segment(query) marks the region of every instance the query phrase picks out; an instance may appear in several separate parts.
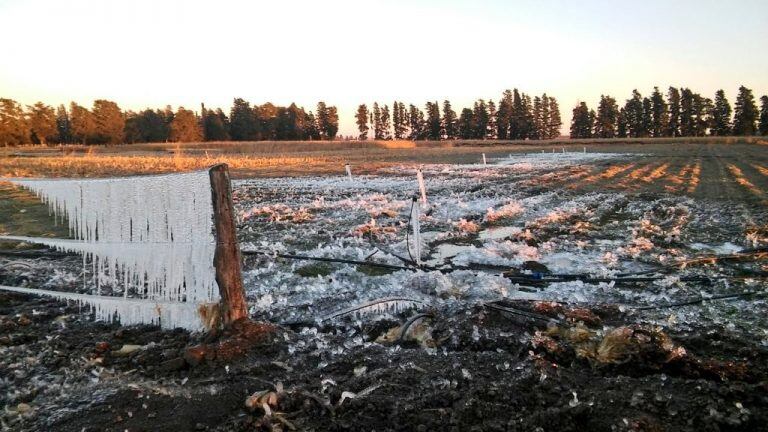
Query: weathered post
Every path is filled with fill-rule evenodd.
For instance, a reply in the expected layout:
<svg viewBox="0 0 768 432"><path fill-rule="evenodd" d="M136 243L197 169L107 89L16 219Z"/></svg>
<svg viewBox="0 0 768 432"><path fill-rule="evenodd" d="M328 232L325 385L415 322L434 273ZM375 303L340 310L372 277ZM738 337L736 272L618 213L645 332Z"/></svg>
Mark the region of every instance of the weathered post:
<svg viewBox="0 0 768 432"><path fill-rule="evenodd" d="M227 326L236 321L247 317L248 313L243 284L241 268L241 254L236 235L234 209L232 200L231 183L227 164L219 164L210 168L209 173L210 177L216 245L214 257L214 264L221 300L221 316L223 324Z"/></svg>

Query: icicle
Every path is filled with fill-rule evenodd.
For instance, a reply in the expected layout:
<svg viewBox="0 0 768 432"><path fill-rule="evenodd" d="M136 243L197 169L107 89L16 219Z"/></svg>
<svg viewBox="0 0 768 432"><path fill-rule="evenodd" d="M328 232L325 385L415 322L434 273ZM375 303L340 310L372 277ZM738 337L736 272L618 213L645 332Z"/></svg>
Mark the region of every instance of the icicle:
<svg viewBox="0 0 768 432"><path fill-rule="evenodd" d="M187 302L183 307L195 309L197 304L218 301L218 292L213 265L215 246L209 173L205 170L192 173L136 177L79 180L10 179L11 182L35 192L52 210L56 217L67 218L70 232L77 240L22 238L16 239L44 244L65 251L83 253L84 259L91 258L98 288L102 279L124 281L125 297L131 288L139 299L125 298L120 300L133 301L137 300ZM133 323L134 311L119 308L113 309L123 324ZM163 328L169 325L167 320L162 322ZM138 314L148 319L149 315Z"/></svg>
<svg viewBox="0 0 768 432"><path fill-rule="evenodd" d="M420 223L419 219L420 215L419 207L416 203L416 198L414 197L413 199L411 215L411 221L413 234L414 252L414 258L417 265L421 265L421 244Z"/></svg>
<svg viewBox="0 0 768 432"><path fill-rule="evenodd" d="M398 313L404 310L411 309L423 303L422 301L401 297L388 297L371 301L344 309L326 316L320 320L325 321L337 318L345 315L352 314L357 318L370 314Z"/></svg>
<svg viewBox="0 0 768 432"><path fill-rule="evenodd" d="M350 181L353 179L351 169L350 164L346 163L348 164L345 164L345 168L347 176Z"/></svg>
<svg viewBox="0 0 768 432"><path fill-rule="evenodd" d="M164 328L170 329L179 327L191 330L203 330L204 326L198 311L199 304L184 302L160 301L117 297L111 296L99 296L47 290L4 286L0 285L0 290L25 294L40 295L52 297L58 300L75 301L81 306L85 305L90 307L99 321L112 322L118 319L122 325L147 324L160 325Z"/></svg>
<svg viewBox="0 0 768 432"><path fill-rule="evenodd" d="M483 165L487 165L486 153L482 153Z"/></svg>
<svg viewBox="0 0 768 432"><path fill-rule="evenodd" d="M423 170L419 169L417 171L417 178L421 196L422 205L427 205L427 201L426 190L424 181L422 171Z"/></svg>

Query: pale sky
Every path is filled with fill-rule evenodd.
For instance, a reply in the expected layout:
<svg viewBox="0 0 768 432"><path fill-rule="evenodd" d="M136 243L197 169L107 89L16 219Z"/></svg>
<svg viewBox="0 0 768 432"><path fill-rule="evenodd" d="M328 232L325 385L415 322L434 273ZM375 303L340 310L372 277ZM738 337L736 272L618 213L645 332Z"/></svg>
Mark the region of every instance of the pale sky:
<svg viewBox="0 0 768 432"><path fill-rule="evenodd" d="M28 105L40 100L52 105L74 101L89 107L96 98L115 100L124 110L182 105L199 111L200 102L228 111L234 97L241 97L253 103L297 104L314 111L318 99L339 107L341 134L356 134L353 116L358 103L403 101L421 106L427 101L450 99L456 112L480 98L497 100L504 89L516 87L532 95L546 92L559 100L566 131L574 104L583 99L594 108L601 94L612 94L622 105L634 87L648 95L653 87L686 86L710 98L722 87L733 105L739 84L752 88L756 97L768 93L768 0L708 1L704 0L588 1L469 1L423 1L307 0L281 1L99 0L0 0L0 28L4 40L0 54L0 95Z"/></svg>

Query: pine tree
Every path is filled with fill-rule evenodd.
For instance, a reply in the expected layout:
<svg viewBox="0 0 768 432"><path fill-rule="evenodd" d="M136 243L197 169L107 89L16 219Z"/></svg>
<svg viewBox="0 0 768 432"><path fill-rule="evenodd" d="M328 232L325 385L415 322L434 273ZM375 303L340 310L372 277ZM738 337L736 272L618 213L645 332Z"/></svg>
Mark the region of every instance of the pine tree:
<svg viewBox="0 0 768 432"><path fill-rule="evenodd" d="M543 128L542 107L542 102L540 96L535 96L533 99L533 105L532 109L533 119L533 129L530 135L530 139L535 139L537 140L542 138L541 133Z"/></svg>
<svg viewBox="0 0 768 432"><path fill-rule="evenodd" d="M475 135L474 126L475 122L473 116L473 111L468 108L464 108L461 113L458 122L458 133L460 139L470 139Z"/></svg>
<svg viewBox="0 0 768 432"><path fill-rule="evenodd" d="M230 136L233 141L246 141L259 139L257 132L255 109L251 109L250 103L240 98L235 98L230 113Z"/></svg>
<svg viewBox="0 0 768 432"><path fill-rule="evenodd" d="M669 110L666 102L658 87L654 87L654 90L651 96L652 112L652 124L650 132L652 137L663 137L666 133L668 129L669 114Z"/></svg>
<svg viewBox="0 0 768 432"><path fill-rule="evenodd" d="M560 128L562 127L562 123L559 105L555 97L549 97L549 121L547 139L552 139L557 138L560 134Z"/></svg>
<svg viewBox="0 0 768 432"><path fill-rule="evenodd" d="M487 109L487 105L483 99L479 99L479 100L475 102L473 112L473 121L474 119L473 130L474 131L473 138L476 139L485 139L485 136L488 125L489 114Z"/></svg>
<svg viewBox="0 0 768 432"><path fill-rule="evenodd" d="M705 136L712 122L712 113L713 109L712 100L708 98L705 98L698 94L694 94L694 102L693 106L694 118L694 136Z"/></svg>
<svg viewBox="0 0 768 432"><path fill-rule="evenodd" d="M508 132L508 138L513 140L525 138L525 112L523 105L523 101L517 88L513 89L512 105L510 115L510 120Z"/></svg>
<svg viewBox="0 0 768 432"><path fill-rule="evenodd" d="M383 109L381 110L380 119L380 123L382 131L382 139L390 141L391 137L390 110L388 106L384 105Z"/></svg>
<svg viewBox="0 0 768 432"><path fill-rule="evenodd" d="M314 113L311 110L306 116L304 121L305 127L305 131L304 131L306 139L313 140L320 140L321 138L320 133Z"/></svg>
<svg viewBox="0 0 768 432"><path fill-rule="evenodd" d="M0 145L5 146L9 146L28 143L30 140L30 131L29 126L26 120L21 106L15 100L0 98Z"/></svg>
<svg viewBox="0 0 768 432"><path fill-rule="evenodd" d="M202 140L202 135L197 117L193 111L179 107L170 126L171 131L170 136L171 141L178 142L197 142Z"/></svg>
<svg viewBox="0 0 768 432"><path fill-rule="evenodd" d="M574 108L570 130L570 138L589 138L592 136L593 120L590 110L585 102L581 102Z"/></svg>
<svg viewBox="0 0 768 432"><path fill-rule="evenodd" d="M535 128L534 123L532 101L529 95L523 93L521 97L522 103L522 114L523 118L522 139L528 139L532 138Z"/></svg>
<svg viewBox="0 0 768 432"><path fill-rule="evenodd" d="M449 101L444 99L443 106L443 113L442 126L444 133L445 138L449 140L455 139L457 134L457 120L455 111L453 110Z"/></svg>
<svg viewBox="0 0 768 432"><path fill-rule="evenodd" d="M497 139L505 140L511 137L508 136L513 106L513 96L511 90L505 90L499 103L496 119L497 133Z"/></svg>
<svg viewBox="0 0 768 432"><path fill-rule="evenodd" d="M381 110L377 102L374 102L373 107L372 115L372 119L371 123L373 124L374 132L374 140L382 140L384 135L384 130L382 126L381 117Z"/></svg>
<svg viewBox="0 0 768 432"><path fill-rule="evenodd" d="M407 111L404 103L400 102L397 108L400 113L400 117L402 124L402 134L403 138L408 138L410 135L410 120L408 111Z"/></svg>
<svg viewBox="0 0 768 432"><path fill-rule="evenodd" d="M72 143L71 128L69 115L64 105L62 104L57 108L56 115L57 137L57 143Z"/></svg>
<svg viewBox="0 0 768 432"><path fill-rule="evenodd" d="M488 111L488 118L485 137L487 139L497 139L497 131L496 120L497 112L495 104L493 100L489 100L487 105Z"/></svg>
<svg viewBox="0 0 768 432"><path fill-rule="evenodd" d="M394 133L394 138L399 139L403 138L403 128L401 124L401 121L399 107L399 103L396 101L394 101L392 111L392 121Z"/></svg>
<svg viewBox="0 0 768 432"><path fill-rule="evenodd" d="M759 134L763 136L768 135L768 96L763 95L760 99L761 103L759 123Z"/></svg>
<svg viewBox="0 0 768 432"><path fill-rule="evenodd" d="M436 141L441 139L442 133L440 113L438 102L427 102L425 110L426 112L426 127L427 139Z"/></svg>
<svg viewBox="0 0 768 432"><path fill-rule="evenodd" d="M617 130L616 136L620 138L628 138L628 125L626 113L625 108L621 108L618 112L617 117Z"/></svg>
<svg viewBox="0 0 768 432"><path fill-rule="evenodd" d="M540 139L550 139L550 125L551 118L550 109L550 99L545 92L541 98L541 107L540 128L537 133Z"/></svg>
<svg viewBox="0 0 768 432"><path fill-rule="evenodd" d="M369 128L368 126L369 112L365 104L361 104L358 108L356 114L356 123L358 127L359 134L358 139L361 140L367 140Z"/></svg>
<svg viewBox="0 0 768 432"><path fill-rule="evenodd" d="M643 103L641 94L635 89L632 93L632 98L627 100L624 108L628 127L628 132L629 136L635 138L644 136L643 123Z"/></svg>
<svg viewBox="0 0 768 432"><path fill-rule="evenodd" d="M425 120L424 113L414 105L412 103L409 107L409 115L408 115L410 127L410 140L421 140L425 139L426 135L425 128Z"/></svg>
<svg viewBox="0 0 768 432"><path fill-rule="evenodd" d="M680 137L680 126L681 104L680 95L679 90L673 87L669 87L667 98L669 102L669 115L667 123L667 130L664 136L673 137Z"/></svg>
<svg viewBox="0 0 768 432"><path fill-rule="evenodd" d="M726 136L731 134L731 116L732 110L723 90L721 89L716 92L715 97L714 106L712 112L711 134L718 136Z"/></svg>
<svg viewBox="0 0 768 432"><path fill-rule="evenodd" d="M694 94L689 88L680 88L680 136L687 137L694 136L696 132L695 122L694 101Z"/></svg>
<svg viewBox="0 0 768 432"><path fill-rule="evenodd" d="M56 139L57 130L56 115L53 108L40 102L38 102L32 106L27 106L27 120L33 142L36 142L44 145L50 140Z"/></svg>
<svg viewBox="0 0 768 432"><path fill-rule="evenodd" d="M617 102L613 97L601 95L594 127L594 136L598 138L613 138L616 136L617 118L619 112Z"/></svg>
<svg viewBox="0 0 768 432"><path fill-rule="evenodd" d="M735 104L733 130L733 135L755 135L757 131L756 123L758 119L758 112L752 91L744 86L740 86L738 95Z"/></svg>
<svg viewBox="0 0 768 432"><path fill-rule="evenodd" d="M653 108L651 100L649 98L645 97L642 102L642 116L640 136L643 137L647 137L651 136L652 132L653 124Z"/></svg>

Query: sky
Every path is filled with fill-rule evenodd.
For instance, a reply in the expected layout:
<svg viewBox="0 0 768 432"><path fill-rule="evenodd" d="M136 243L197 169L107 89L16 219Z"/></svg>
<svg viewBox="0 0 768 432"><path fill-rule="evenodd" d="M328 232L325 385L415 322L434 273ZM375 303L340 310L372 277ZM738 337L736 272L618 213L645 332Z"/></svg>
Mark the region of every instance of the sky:
<svg viewBox="0 0 768 432"><path fill-rule="evenodd" d="M240 1L148 0L0 0L0 29L4 40L0 54L0 96L29 105L39 100L54 105L73 101L89 107L94 99L111 99L127 110L171 106L199 110L200 103L228 110L236 96L254 103L297 104L313 111L319 99L339 108L341 135L357 135L353 114L359 104L403 102L423 107L426 101L449 99L457 112L479 98L498 100L504 89L517 88L526 93L554 95L559 101L566 132L573 106L582 100L595 107L601 94L610 94L622 104L634 88L647 95L654 87L684 86L711 98L722 87L733 105L740 84L753 89L756 97L768 93L768 0L731 0L562 1L400 0L387 1L345 0Z"/></svg>

